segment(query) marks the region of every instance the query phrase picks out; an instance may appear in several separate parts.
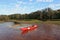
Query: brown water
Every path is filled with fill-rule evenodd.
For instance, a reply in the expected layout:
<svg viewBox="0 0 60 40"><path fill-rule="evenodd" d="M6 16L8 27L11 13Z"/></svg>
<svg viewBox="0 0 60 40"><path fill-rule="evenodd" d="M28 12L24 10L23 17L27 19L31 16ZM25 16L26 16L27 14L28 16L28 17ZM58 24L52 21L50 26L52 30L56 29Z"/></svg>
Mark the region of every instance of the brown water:
<svg viewBox="0 0 60 40"><path fill-rule="evenodd" d="M11 22L8 22L0 24L0 40L60 40L60 26L59 25L49 24L38 24L38 28L35 30L22 35L21 32L21 30L15 29L8 26L11 26L15 24Z"/></svg>

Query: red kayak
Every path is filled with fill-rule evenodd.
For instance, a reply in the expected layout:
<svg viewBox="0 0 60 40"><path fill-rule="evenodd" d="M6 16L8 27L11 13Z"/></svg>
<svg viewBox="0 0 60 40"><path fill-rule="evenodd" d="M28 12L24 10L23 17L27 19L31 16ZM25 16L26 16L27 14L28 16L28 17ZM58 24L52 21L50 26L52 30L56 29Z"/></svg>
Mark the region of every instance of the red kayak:
<svg viewBox="0 0 60 40"><path fill-rule="evenodd" d="M22 28L19 29L22 30L23 33L30 31L36 30L35 29L39 26L35 25L31 26Z"/></svg>

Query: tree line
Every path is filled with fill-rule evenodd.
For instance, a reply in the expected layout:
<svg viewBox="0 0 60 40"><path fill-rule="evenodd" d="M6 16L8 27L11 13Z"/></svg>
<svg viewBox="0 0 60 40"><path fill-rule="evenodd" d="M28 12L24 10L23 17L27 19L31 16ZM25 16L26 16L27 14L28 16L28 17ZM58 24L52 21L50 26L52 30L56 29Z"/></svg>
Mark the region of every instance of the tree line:
<svg viewBox="0 0 60 40"><path fill-rule="evenodd" d="M47 20L59 20L60 18L60 9L56 10L54 10L50 8L45 8L47 9L38 10L34 12L32 12L28 14L19 14L15 13L17 14L5 15L0 15L0 21L4 21L11 20L26 20L35 19L44 21Z"/></svg>

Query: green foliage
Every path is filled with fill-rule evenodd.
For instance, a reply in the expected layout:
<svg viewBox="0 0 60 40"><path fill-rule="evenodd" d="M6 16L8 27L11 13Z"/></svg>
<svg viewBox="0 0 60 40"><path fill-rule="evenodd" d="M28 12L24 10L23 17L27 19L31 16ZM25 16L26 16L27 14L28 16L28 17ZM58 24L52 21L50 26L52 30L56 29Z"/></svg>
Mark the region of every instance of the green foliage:
<svg viewBox="0 0 60 40"><path fill-rule="evenodd" d="M56 19L60 19L60 9L58 10L52 10L51 8L48 8L44 9L40 11L40 10L33 12L32 12L28 14L18 14L6 15L0 15L0 21L4 21L13 20L25 20L29 21L29 20L33 19L37 20L35 19L40 20L42 20L43 21Z"/></svg>

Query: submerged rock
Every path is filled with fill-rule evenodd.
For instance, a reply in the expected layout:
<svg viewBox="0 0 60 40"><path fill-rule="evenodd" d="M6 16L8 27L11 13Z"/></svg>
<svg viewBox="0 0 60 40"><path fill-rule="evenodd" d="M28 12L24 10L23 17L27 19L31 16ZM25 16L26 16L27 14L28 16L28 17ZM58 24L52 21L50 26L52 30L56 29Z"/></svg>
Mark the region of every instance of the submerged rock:
<svg viewBox="0 0 60 40"><path fill-rule="evenodd" d="M20 24L20 22L13 22L16 24Z"/></svg>

